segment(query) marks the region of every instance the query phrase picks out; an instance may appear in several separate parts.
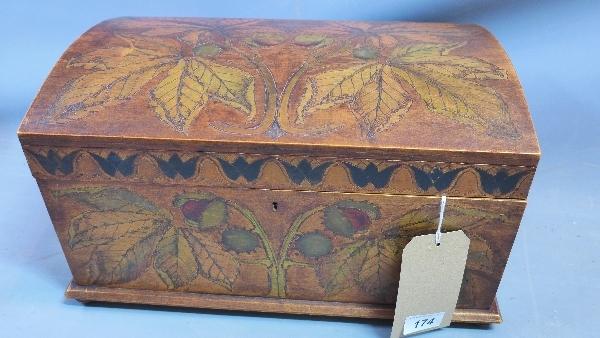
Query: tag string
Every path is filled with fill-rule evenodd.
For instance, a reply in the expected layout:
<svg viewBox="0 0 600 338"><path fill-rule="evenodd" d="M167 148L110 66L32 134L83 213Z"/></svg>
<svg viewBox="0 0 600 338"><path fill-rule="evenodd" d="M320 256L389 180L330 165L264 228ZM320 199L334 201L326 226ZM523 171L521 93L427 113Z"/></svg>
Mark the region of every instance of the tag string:
<svg viewBox="0 0 600 338"><path fill-rule="evenodd" d="M435 235L435 242L438 247L441 243L442 227L444 216L447 197L443 194L441 197L440 205L439 220L437 228Z"/></svg>

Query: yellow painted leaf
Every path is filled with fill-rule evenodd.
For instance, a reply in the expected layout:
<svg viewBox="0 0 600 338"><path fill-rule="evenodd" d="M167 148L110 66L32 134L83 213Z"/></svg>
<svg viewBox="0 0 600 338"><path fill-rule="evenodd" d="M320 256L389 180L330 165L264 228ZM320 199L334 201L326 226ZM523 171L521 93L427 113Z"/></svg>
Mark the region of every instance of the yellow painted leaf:
<svg viewBox="0 0 600 338"><path fill-rule="evenodd" d="M384 131L401 120L410 107L412 102L409 98L408 94L404 89L398 79L394 77L389 66L383 66L373 80L365 84L357 94L351 105L354 113L361 126L361 129L365 131L368 137L373 137L376 132Z"/></svg>
<svg viewBox="0 0 600 338"><path fill-rule="evenodd" d="M334 295L352 287L354 283L357 265L362 262L362 258L360 254L367 242L360 240L346 246L338 250L331 255L325 258L317 267L317 273L319 280L327 295Z"/></svg>
<svg viewBox="0 0 600 338"><path fill-rule="evenodd" d="M69 198L87 207L80 215L73 218L68 230L68 243L71 250L75 251L93 246L87 267L91 279L100 284L110 284L127 282L137 278L149 267L157 243L163 235L171 226L171 219L166 213L144 198L125 189L105 188L81 188L57 191L52 194L60 198Z"/></svg>
<svg viewBox="0 0 600 338"><path fill-rule="evenodd" d="M137 93L152 79L168 69L170 64L174 64L175 50L167 43L159 44L155 42L116 36L121 45L110 48L100 48L85 54L76 56L70 59L66 68L82 68L90 71L67 84L62 90L52 108L52 116L58 120L80 118L90 113L96 112L103 107L119 103L130 98Z"/></svg>
<svg viewBox="0 0 600 338"><path fill-rule="evenodd" d="M416 44L397 48L391 53L395 63L401 64L405 63L427 65L434 69L438 68L440 72L444 72L459 77L473 79L506 79L506 72L495 65L477 58L452 55L449 54L451 50L464 46L461 44Z"/></svg>
<svg viewBox="0 0 600 338"><path fill-rule="evenodd" d="M95 71L80 77L67 85L63 90L62 94L52 108L54 116L59 120L80 118L90 113L96 112L106 106L119 103L130 98L152 79L168 68L170 61L163 59L153 59L134 56L128 56L129 63L119 63L119 67Z"/></svg>
<svg viewBox="0 0 600 338"><path fill-rule="evenodd" d="M149 62L161 63L177 56L177 45L175 45L169 40L164 39L159 42L155 39L141 39L138 37L132 37L116 36L120 41L120 45L108 48L104 48L94 49L84 54L78 55L70 59L67 64L67 68L75 68L80 67L85 69L98 70L120 69L121 72L138 68L138 64Z"/></svg>
<svg viewBox="0 0 600 338"><path fill-rule="evenodd" d="M408 94L389 66L376 63L368 63L339 70L328 71L317 75L311 78L301 99L297 112L297 118L296 123L301 124L312 113L344 103L349 105L364 134L369 137L373 137L376 132L387 130L391 126L400 120L411 104Z"/></svg>
<svg viewBox="0 0 600 338"><path fill-rule="evenodd" d="M208 99L206 88L192 76L192 71L190 68L190 61L182 59L171 69L167 72L167 76L160 82L156 86L151 93L152 102L155 110L160 118L176 130L181 132L185 131L198 115Z"/></svg>
<svg viewBox="0 0 600 338"><path fill-rule="evenodd" d="M392 301L396 298L396 294L401 264L401 256L403 247L401 247L396 239L383 238L371 240L361 251L362 263L358 271L357 277L357 281L360 288L369 294L377 297L383 301Z"/></svg>
<svg viewBox="0 0 600 338"><path fill-rule="evenodd" d="M67 84L62 90L52 108L52 118L57 121L75 119L103 110L107 107L122 103L144 90L149 92L149 99L158 117L179 132L184 132L198 115L208 100L219 101L243 113L248 120L254 119L256 112L254 90L254 78L249 74L237 68L221 65L211 60L219 54L222 48L209 42L196 47L198 41L207 37L207 32L190 31L184 32L177 39L165 38L137 37L116 36L118 46L98 49L71 58L65 67L70 68L82 68L88 71ZM150 83L159 81L155 88L144 88Z"/></svg>
<svg viewBox="0 0 600 338"><path fill-rule="evenodd" d="M246 72L236 68L218 64L207 59L197 58L192 59L190 66L191 74L197 81L203 85L210 99L216 99L241 111L246 115L247 119L254 119L256 112L254 91L254 78Z"/></svg>
<svg viewBox="0 0 600 338"><path fill-rule="evenodd" d="M71 222L69 229L69 246L73 249L77 249L94 245L104 245L118 239L139 233L145 234L155 230L157 217L156 213L140 210L136 211L88 211L74 218Z"/></svg>
<svg viewBox="0 0 600 338"><path fill-rule="evenodd" d="M191 228L185 228L183 232L191 247L196 260L199 272L205 278L222 286L230 291L239 273L239 263L234 255L224 250L221 245L210 238L208 234Z"/></svg>
<svg viewBox="0 0 600 338"><path fill-rule="evenodd" d="M220 65L208 60L197 57L181 59L176 66L169 70L166 77L151 92L152 102L159 117L178 131L185 132L199 114L208 100L217 100L235 108L245 113L248 119L252 119L256 113L254 98L254 79L248 74L238 69Z"/></svg>
<svg viewBox="0 0 600 338"><path fill-rule="evenodd" d="M486 131L491 134L495 134L507 136L516 136L516 131L510 119L507 105L496 91L487 85L480 83L479 80L502 79L507 78L505 72L496 66L476 58L448 55L448 52L459 45L443 45L421 44L397 49L391 63L395 76L411 86L419 96L430 111Z"/></svg>
<svg viewBox="0 0 600 338"><path fill-rule="evenodd" d="M122 236L110 242L105 245L99 246L95 253L98 259L100 268L102 272L96 281L100 284L108 284L128 282L136 279L144 273L151 264L153 254L157 244L165 230L170 226L170 223L155 222L144 223L146 226L138 228L132 228Z"/></svg>
<svg viewBox="0 0 600 338"><path fill-rule="evenodd" d="M52 192L55 197L68 197L81 203L90 206L91 208L99 210L136 212L140 210L157 213L161 211L154 204L143 197L126 189L118 188L105 188L86 187L82 188L65 189Z"/></svg>
<svg viewBox="0 0 600 338"><path fill-rule="evenodd" d="M391 221L385 228L385 234L389 237L407 238L409 239L416 236L435 233L439 216L439 205L425 205L421 207L407 212L401 216ZM474 208L446 208L444 215L444 220L443 227L444 231L467 230L495 222L503 222L506 216L497 213L491 210L485 210Z"/></svg>
<svg viewBox="0 0 600 338"><path fill-rule="evenodd" d="M170 288L177 288L190 283L198 275L198 269L196 261L190 245L180 228L172 227L163 235L162 239L158 242L154 262L155 269L165 284Z"/></svg>
<svg viewBox="0 0 600 338"><path fill-rule="evenodd" d="M377 64L371 63L342 69L338 69L325 72L312 77L306 87L298 109L298 123L302 123L305 117L317 110L325 109L338 104L346 102L352 98L359 90L375 76L381 67Z"/></svg>

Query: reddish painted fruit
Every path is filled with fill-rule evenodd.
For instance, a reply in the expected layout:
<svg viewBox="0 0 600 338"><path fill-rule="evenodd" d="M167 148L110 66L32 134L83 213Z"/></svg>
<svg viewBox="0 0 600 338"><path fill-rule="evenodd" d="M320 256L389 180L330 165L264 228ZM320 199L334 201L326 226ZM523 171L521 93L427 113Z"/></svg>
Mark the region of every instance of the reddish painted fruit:
<svg viewBox="0 0 600 338"><path fill-rule="evenodd" d="M210 200L194 200L192 199L185 202L181 207L182 212L185 218L194 221L201 219L203 213L207 208L210 203Z"/></svg>
<svg viewBox="0 0 600 338"><path fill-rule="evenodd" d="M368 213L360 209L352 208L338 207L345 218L351 223L353 228L355 232L361 231L367 228L371 223L370 217L369 217Z"/></svg>

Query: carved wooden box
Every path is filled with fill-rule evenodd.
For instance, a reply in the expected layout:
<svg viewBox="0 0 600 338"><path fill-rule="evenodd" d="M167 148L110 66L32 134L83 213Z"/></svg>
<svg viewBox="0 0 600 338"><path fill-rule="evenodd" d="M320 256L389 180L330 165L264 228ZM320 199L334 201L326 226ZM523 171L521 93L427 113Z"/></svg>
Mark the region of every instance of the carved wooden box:
<svg viewBox="0 0 600 338"><path fill-rule="evenodd" d="M435 232L441 195L449 196L443 230L463 229L472 241L454 321L499 322L495 295L521 219L539 155L535 133L515 71L496 40L479 26L443 24L198 19L118 19L102 22L81 36L58 61L22 122L18 133L32 173L39 185L74 278L66 295L84 301L101 301L356 317L392 318L403 248L413 236Z"/></svg>

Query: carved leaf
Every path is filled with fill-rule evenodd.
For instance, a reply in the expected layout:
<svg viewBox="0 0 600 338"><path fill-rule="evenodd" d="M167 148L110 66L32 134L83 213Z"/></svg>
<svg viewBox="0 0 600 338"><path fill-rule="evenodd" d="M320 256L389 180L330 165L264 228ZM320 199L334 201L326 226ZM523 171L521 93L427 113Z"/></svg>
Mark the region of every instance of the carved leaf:
<svg viewBox="0 0 600 338"><path fill-rule="evenodd" d="M495 262L495 256L494 251L490 245L485 239L480 236L475 235L471 235L470 238L471 242L470 243L468 258L467 262L467 271L471 270L475 270L483 272L487 274L494 274L498 272L494 270Z"/></svg>
<svg viewBox="0 0 600 338"><path fill-rule="evenodd" d="M156 227L155 221L157 217L155 213L142 210L136 211L88 211L72 219L69 229L69 246L73 249L77 249L95 245L103 245L125 237L152 232Z"/></svg>
<svg viewBox="0 0 600 338"><path fill-rule="evenodd" d="M439 216L439 205L425 205L425 206L412 210L406 213L398 218L391 221L387 226L386 234L390 236L398 236L404 238L410 238L421 235L434 233L436 229ZM491 211L474 208L468 208L462 207L460 208L447 208L444 215L444 224L443 222L444 231L467 230L471 228L490 223L495 220L503 220L506 216Z"/></svg>
<svg viewBox="0 0 600 338"><path fill-rule="evenodd" d="M61 197L65 196L98 210L123 211L137 211L140 209L159 213L160 211L153 203L142 197L126 189L114 188L89 188L85 188L67 189L54 192L54 196Z"/></svg>
<svg viewBox="0 0 600 338"><path fill-rule="evenodd" d="M321 262L317 267L318 276L321 284L325 290L325 293L329 295L334 295L351 287L352 287L356 270L353 269L361 259L359 255L367 242L363 240L359 240L338 250Z"/></svg>
<svg viewBox="0 0 600 338"><path fill-rule="evenodd" d="M316 111L326 109L339 104L345 103L349 105L362 129L368 137L372 137L375 133L386 129L398 122L410 106L411 102L408 95L389 66L376 63L368 63L363 65L355 66L344 69L328 71L314 76L306 88L299 105L297 123L302 124L307 116Z"/></svg>
<svg viewBox="0 0 600 338"><path fill-rule="evenodd" d="M211 61L200 58L180 59L176 66L169 70L166 77L151 91L152 103L159 117L178 131L184 132L199 114L202 108L210 98L218 100L244 112L250 120L257 113L254 101L254 79L248 74L235 68L219 65Z"/></svg>
<svg viewBox="0 0 600 338"><path fill-rule="evenodd" d="M207 59L198 58L194 58L191 63L192 73L195 79L205 87L210 98L215 99L242 111L247 115L248 119L254 118L256 111L254 95L254 78L246 72L236 68L220 65Z"/></svg>
<svg viewBox="0 0 600 338"><path fill-rule="evenodd" d="M407 83L414 89L430 111L481 129L487 128L489 133L502 133L509 136L515 134L514 127L511 123L506 104L495 90L476 81L477 80L506 79L505 71L496 66L477 58L448 55L451 50L460 46L456 44L443 45L427 44L417 44L410 46L396 49L391 62L395 76Z"/></svg>
<svg viewBox="0 0 600 338"><path fill-rule="evenodd" d="M362 47L353 50L353 57L364 63L346 68L326 71L310 77L297 109L296 124L303 124L310 114L341 104L348 104L366 137L374 137L376 133L384 131L400 121L416 99L421 99L429 111L486 131L491 134L513 137L517 132L509 117L507 105L495 90L481 83L482 80L498 80L507 78L504 70L488 62L472 57L467 57L448 54L462 44L438 44L422 43L395 48L390 54L381 56L382 51L371 47ZM411 92L406 90L412 88Z"/></svg>
<svg viewBox="0 0 600 338"><path fill-rule="evenodd" d="M61 95L52 108L53 116L58 120L79 118L98 111L103 107L118 103L128 99L135 94L153 78L169 68L173 61L173 57L161 55L154 50L137 48L132 45L128 47L117 47L109 49L98 49L87 54L72 58L66 68L79 67L93 71L79 77L63 88Z"/></svg>
<svg viewBox="0 0 600 338"><path fill-rule="evenodd" d="M439 68L441 72L462 78L473 79L506 79L506 72L497 66L477 58L451 55L448 53L453 50L463 46L463 44L429 44L423 43L397 48L392 52L392 56L397 63L415 64L427 65L432 69Z"/></svg>
<svg viewBox="0 0 600 338"><path fill-rule="evenodd" d="M190 45L191 41L165 38L159 40L118 36L124 45L110 48L98 49L82 55L74 57L67 63L67 68L82 68L88 71L65 86L52 109L52 117L58 121L79 118L106 108L108 106L121 103L142 92L145 86L159 82L152 88L144 89L150 91L150 100L158 117L179 132L185 132L209 99L219 101L244 113L249 120L257 114L254 99L254 78L249 74L237 68L221 65L211 60L220 53L222 47L212 44Z"/></svg>
<svg viewBox="0 0 600 338"><path fill-rule="evenodd" d="M359 252L362 261L356 277L357 282L361 289L369 294L377 297L383 300L390 300L395 299L395 292L397 287L401 263L401 255L403 247L399 244L398 240L389 238L382 238L369 241Z"/></svg>
<svg viewBox="0 0 600 338"><path fill-rule="evenodd" d="M198 275L198 267L190 244L183 234L182 230L172 226L164 235L157 245L154 263L155 269L165 284L171 288L176 288L190 283Z"/></svg>
<svg viewBox="0 0 600 338"><path fill-rule="evenodd" d="M231 291L233 284L239 273L239 263L234 255L224 250L219 243L212 240L206 233L190 228L185 228L182 231L190 245L199 269L199 273L204 277L220 285Z"/></svg>
<svg viewBox="0 0 600 338"><path fill-rule="evenodd" d="M179 132L184 131L199 114L201 109L207 101L206 90L202 84L195 80L191 73L189 60L180 60L177 65L168 71L167 75L151 92L152 103L160 119L167 123Z"/></svg>
<svg viewBox="0 0 600 338"><path fill-rule="evenodd" d="M69 246L74 250L94 246L89 262L89 271L93 271L92 279L101 284L123 283L138 278L148 267L157 243L171 225L170 217L164 212L142 197L122 189L104 188L106 189L91 188L60 191L53 195L68 197L89 206L90 210L83 213L73 219L68 231Z"/></svg>
<svg viewBox="0 0 600 338"><path fill-rule="evenodd" d="M355 116L361 125L361 129L366 131L367 137L373 137L375 133L383 131L400 121L412 104L407 93L393 73L390 66L382 66L372 80L364 85L351 103L351 106Z"/></svg>
<svg viewBox="0 0 600 338"><path fill-rule="evenodd" d="M401 263L402 250L414 236L435 233L439 211L439 205L426 205L420 208L410 211L393 220L383 227L382 233L370 235L343 245L317 263L317 273L321 284L328 295L334 295L356 285L366 293L377 298L381 301L388 302L394 301ZM505 216L490 211L473 208L448 208L445 213L444 222L444 231L451 231L461 229L468 229L504 218ZM493 256L492 251L484 240L474 237L469 255L469 259L473 261L475 265L474 269L484 269L489 267Z"/></svg>
<svg viewBox="0 0 600 338"><path fill-rule="evenodd" d="M400 269L402 248L406 244L400 238L380 237L356 241L338 250L324 260L317 266L320 281L327 295L334 295L352 287L356 284L362 290L371 295L386 301L394 298Z"/></svg>

